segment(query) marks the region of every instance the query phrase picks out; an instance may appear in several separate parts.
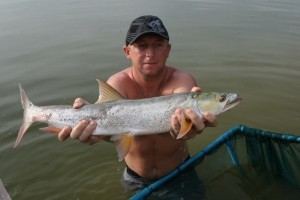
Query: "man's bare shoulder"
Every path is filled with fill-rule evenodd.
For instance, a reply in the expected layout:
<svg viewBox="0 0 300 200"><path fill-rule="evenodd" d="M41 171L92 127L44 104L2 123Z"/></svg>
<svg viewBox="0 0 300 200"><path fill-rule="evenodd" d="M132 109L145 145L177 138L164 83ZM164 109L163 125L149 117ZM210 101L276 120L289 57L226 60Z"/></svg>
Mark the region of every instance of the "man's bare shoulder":
<svg viewBox="0 0 300 200"><path fill-rule="evenodd" d="M114 74L108 78L107 83L117 90L120 93L125 97L127 96L127 93L125 89L129 87L129 88L132 87L132 80L130 76L131 72L131 68L127 68L123 70Z"/></svg>
<svg viewBox="0 0 300 200"><path fill-rule="evenodd" d="M176 79L180 78L178 79L187 79L194 80L194 77L189 73L178 68L172 67L168 67L172 72L172 78Z"/></svg>
<svg viewBox="0 0 300 200"><path fill-rule="evenodd" d="M174 92L181 92L190 91L192 87L198 86L197 85L197 84L194 77L189 73L177 68L173 67L168 67L171 72L170 75L168 82L168 85L172 86L174 88Z"/></svg>
<svg viewBox="0 0 300 200"><path fill-rule="evenodd" d="M112 75L111 75L107 81L108 82L123 81L125 81L123 80L129 78L129 76L131 69L129 68L127 68L123 70L116 73Z"/></svg>

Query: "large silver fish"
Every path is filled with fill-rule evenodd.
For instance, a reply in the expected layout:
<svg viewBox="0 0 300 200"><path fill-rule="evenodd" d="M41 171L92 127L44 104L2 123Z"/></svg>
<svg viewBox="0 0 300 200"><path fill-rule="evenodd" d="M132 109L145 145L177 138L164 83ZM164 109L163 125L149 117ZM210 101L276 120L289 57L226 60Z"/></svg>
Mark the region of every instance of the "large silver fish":
<svg viewBox="0 0 300 200"><path fill-rule="evenodd" d="M115 141L120 160L124 158L129 149L132 136L169 132L171 128L170 118L177 108L190 108L196 112L200 117L205 112L210 112L215 115L222 113L234 107L240 103L241 99L238 94L230 93L181 93L145 99L133 100L124 99L118 92L106 83L98 80L99 84L99 100L94 104L86 105L79 109L74 109L68 105L46 106L39 107L34 105L28 98L23 88L19 84L22 104L24 111L23 122L20 128L14 147L16 147L19 143L32 123L37 122L47 123L50 127L42 128L44 132L58 133L63 127L68 126L74 127L79 121L85 119L97 121L97 126L93 134L94 135L112 136L110 140ZM181 129L176 139L183 138L192 126L191 120L183 120Z"/></svg>

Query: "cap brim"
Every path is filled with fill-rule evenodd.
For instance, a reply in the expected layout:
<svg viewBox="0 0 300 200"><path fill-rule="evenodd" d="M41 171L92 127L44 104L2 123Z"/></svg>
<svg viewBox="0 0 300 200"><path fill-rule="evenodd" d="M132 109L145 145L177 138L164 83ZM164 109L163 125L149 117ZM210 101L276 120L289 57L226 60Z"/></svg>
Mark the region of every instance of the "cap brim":
<svg viewBox="0 0 300 200"><path fill-rule="evenodd" d="M138 38L146 34L152 33L160 36L169 41L169 37L167 37L167 36L157 32L153 31L146 31L148 32L144 32L140 34L139 34L132 39L128 44L130 44L130 45L134 43Z"/></svg>

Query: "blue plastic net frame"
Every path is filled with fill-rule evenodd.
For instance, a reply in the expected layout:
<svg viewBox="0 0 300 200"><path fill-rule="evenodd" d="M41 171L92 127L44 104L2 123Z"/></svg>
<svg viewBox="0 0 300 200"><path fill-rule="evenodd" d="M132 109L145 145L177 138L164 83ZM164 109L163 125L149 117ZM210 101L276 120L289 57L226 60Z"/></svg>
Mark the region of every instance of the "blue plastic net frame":
<svg viewBox="0 0 300 200"><path fill-rule="evenodd" d="M146 187L130 198L132 200L144 199L148 196L154 191L158 189L162 186L168 181L189 167L198 163L203 160L205 156L209 155L222 145L226 144L227 149L230 155L232 163L239 169L241 173L247 176L243 169L240 165L238 157L235 151L231 140L229 139L233 136L237 134L241 134L247 136L251 136L251 138L256 137L260 139L265 138L271 138L276 141L277 140L281 141L286 141L286 143L300 143L300 136L296 136L292 134L286 133L278 133L266 130L259 129L248 127L244 125L238 125L224 133L219 137L184 163L170 173L153 183L147 187ZM282 162L284 166L279 166L283 172L282 176L285 177L285 171L289 171L289 166L287 161ZM287 178L291 182L295 183L299 180L293 180L289 174ZM272 168L272 169L278 167L277 165L275 166L268 166ZM272 148L272 144L269 145L268 148ZM253 151L257 150L253 146ZM273 159L273 158L269 156L268 159ZM281 159L285 159L283 155ZM261 152L254 152L259 154ZM251 144L250 146L250 152L251 150ZM273 161L269 163L274 163Z"/></svg>

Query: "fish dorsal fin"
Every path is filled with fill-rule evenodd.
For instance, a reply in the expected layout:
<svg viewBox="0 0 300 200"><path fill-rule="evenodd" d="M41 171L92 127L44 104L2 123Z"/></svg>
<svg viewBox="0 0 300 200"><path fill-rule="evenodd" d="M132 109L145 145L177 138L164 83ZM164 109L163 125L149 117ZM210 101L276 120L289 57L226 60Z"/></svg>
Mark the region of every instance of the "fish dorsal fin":
<svg viewBox="0 0 300 200"><path fill-rule="evenodd" d="M130 148L132 141L133 136L129 134L124 134L126 135L113 135L110 140L115 143L117 152L118 153L119 161L122 161L124 159L128 152Z"/></svg>
<svg viewBox="0 0 300 200"><path fill-rule="evenodd" d="M111 101L119 100L120 99L124 99L124 98L121 94L108 84L105 82L97 79L97 80L99 84L99 97L95 104L99 104Z"/></svg>
<svg viewBox="0 0 300 200"><path fill-rule="evenodd" d="M192 128L193 124L191 120L186 118L182 118L180 124L181 124L181 128L180 129L179 134L178 134L176 139L180 139L184 137L190 130Z"/></svg>

